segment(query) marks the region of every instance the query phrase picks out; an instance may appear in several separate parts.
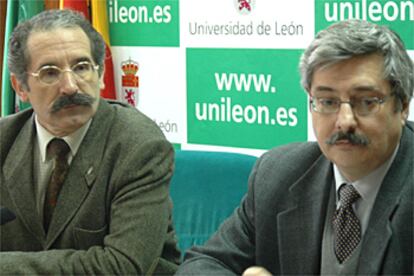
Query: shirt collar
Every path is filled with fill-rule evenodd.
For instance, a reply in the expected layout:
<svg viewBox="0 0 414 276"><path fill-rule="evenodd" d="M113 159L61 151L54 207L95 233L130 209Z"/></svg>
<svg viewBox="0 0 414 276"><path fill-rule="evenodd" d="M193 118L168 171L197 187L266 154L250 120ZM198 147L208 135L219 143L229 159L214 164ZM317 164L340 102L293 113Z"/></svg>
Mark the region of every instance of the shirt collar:
<svg viewBox="0 0 414 276"><path fill-rule="evenodd" d="M72 157L76 154L83 139L92 121L91 118L88 122L74 132L64 137L60 137L67 143L70 148L70 152ZM55 136L48 131L40 124L38 120L37 115L35 115L35 123L37 132L37 136L40 153L42 162L46 162L47 145Z"/></svg>
<svg viewBox="0 0 414 276"><path fill-rule="evenodd" d="M338 168L335 164L333 165L334 169L334 173L337 199L339 198L338 195L339 189L343 183L352 184L361 196L362 200L374 201L378 192L379 188L395 157L399 147L399 143L393 153L391 157L382 164L382 165L372 172L364 177L353 182L348 181L341 173Z"/></svg>

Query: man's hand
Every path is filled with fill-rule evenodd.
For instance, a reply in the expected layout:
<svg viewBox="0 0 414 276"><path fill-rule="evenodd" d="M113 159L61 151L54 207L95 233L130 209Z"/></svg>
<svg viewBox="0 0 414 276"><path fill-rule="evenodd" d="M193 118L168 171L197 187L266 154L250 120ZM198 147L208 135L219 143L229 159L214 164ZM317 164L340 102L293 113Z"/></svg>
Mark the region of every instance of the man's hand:
<svg viewBox="0 0 414 276"><path fill-rule="evenodd" d="M242 276L271 276L272 274L264 268L262 267L257 266L253 266L251 267L250 267L243 272Z"/></svg>

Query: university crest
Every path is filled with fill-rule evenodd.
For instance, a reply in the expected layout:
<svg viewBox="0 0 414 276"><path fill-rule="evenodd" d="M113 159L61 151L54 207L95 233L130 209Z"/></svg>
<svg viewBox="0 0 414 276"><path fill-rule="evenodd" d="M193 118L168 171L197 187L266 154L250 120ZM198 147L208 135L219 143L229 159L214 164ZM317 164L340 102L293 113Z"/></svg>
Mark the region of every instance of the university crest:
<svg viewBox="0 0 414 276"><path fill-rule="evenodd" d="M131 105L135 107L137 105L139 86L139 78L137 74L139 69L139 63L129 59L126 61L122 62L121 66L123 74L122 79L122 95L123 99Z"/></svg>

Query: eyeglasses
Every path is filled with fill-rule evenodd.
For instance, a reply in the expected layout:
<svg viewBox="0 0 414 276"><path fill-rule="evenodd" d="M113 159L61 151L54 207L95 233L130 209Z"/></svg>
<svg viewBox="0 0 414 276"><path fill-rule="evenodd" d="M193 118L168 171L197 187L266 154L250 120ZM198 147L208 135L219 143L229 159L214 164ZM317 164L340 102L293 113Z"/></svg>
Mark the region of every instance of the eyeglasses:
<svg viewBox="0 0 414 276"><path fill-rule="evenodd" d="M88 61L82 61L72 66L70 69L62 69L56 66L52 65L48 65L41 68L36 72L29 74L36 78L42 83L48 85L52 85L57 83L62 77L64 72L71 72L77 77L84 80L88 80L92 78L94 72L98 70L99 65L94 65Z"/></svg>
<svg viewBox="0 0 414 276"><path fill-rule="evenodd" d="M389 98L395 95L393 92L391 95L382 98L376 97L366 97L368 96L352 98L350 101L342 101L338 98L322 97L312 97L310 101L311 106L313 111L323 114L331 114L336 113L339 111L341 104L346 103L350 105L355 113L360 116L366 116L374 114L378 112L382 104L386 102Z"/></svg>

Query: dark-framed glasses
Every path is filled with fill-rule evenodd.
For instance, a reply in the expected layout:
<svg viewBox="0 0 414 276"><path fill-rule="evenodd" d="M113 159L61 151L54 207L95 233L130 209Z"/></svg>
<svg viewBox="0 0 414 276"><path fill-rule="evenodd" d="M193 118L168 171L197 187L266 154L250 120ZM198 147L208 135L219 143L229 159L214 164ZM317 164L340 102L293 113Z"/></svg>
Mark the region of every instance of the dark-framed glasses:
<svg viewBox="0 0 414 276"><path fill-rule="evenodd" d="M355 97L348 101L342 101L338 98L332 97L311 97L310 102L311 107L313 111L323 114L330 114L337 113L339 110L341 105L346 103L350 105L352 109L357 115L362 116L366 116L374 114L378 112L382 104L386 102L389 98L395 95L394 93L389 95L381 98L373 96L367 96Z"/></svg>
<svg viewBox="0 0 414 276"><path fill-rule="evenodd" d="M98 70L99 65L94 65L88 61L82 61L75 64L69 69L62 69L56 66L52 65L48 65L41 68L36 72L30 73L28 74L38 79L42 83L47 85L51 85L55 84L59 82L65 72L71 72L74 76L84 80L90 80L93 76L94 72Z"/></svg>

